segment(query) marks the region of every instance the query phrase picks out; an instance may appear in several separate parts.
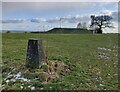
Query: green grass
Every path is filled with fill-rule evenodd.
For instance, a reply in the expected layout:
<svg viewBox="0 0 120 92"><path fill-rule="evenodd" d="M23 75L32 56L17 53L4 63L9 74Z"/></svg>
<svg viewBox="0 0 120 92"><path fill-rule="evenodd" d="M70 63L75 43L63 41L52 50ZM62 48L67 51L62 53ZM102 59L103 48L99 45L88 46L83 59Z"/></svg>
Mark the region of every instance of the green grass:
<svg viewBox="0 0 120 92"><path fill-rule="evenodd" d="M65 74L66 75L59 80L54 81L50 81L48 84L44 84L40 81L37 80L29 82L30 83L25 82L24 85L28 90L27 85L33 84L37 89L45 89L50 90L48 89L53 89L57 90L57 89L86 90L118 90L118 66L117 68L118 62L118 52L117 53L118 47L118 34L94 34L96 35L88 34L41 34L21 33L3 33L2 36L2 43L3 45L2 50L2 54L3 70L9 72L13 69L16 68L19 72L19 67L25 64L26 60L27 43L29 38L40 38L44 40L46 42L45 47L46 47L48 60L57 60L66 64L70 67L70 72ZM3 87L9 90L9 89L13 89L15 90L20 89L20 82L12 83L8 85L5 83L4 79L6 76L5 74L3 77L3 83L5 86ZM98 52L107 54L109 57L108 59L102 58L101 59ZM111 49L113 51L106 50L102 50L98 49L98 47ZM115 48L113 47L116 46Z"/></svg>

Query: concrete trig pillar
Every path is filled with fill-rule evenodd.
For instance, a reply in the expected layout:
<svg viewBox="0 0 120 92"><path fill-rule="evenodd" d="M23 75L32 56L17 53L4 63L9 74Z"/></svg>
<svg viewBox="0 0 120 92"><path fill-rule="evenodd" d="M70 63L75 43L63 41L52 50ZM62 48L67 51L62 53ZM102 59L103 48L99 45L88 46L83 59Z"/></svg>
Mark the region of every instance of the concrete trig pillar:
<svg viewBox="0 0 120 92"><path fill-rule="evenodd" d="M43 41L40 39L29 39L28 44L27 51L26 62L26 66L30 68L38 68L44 63L46 63L46 58L44 49L43 45Z"/></svg>

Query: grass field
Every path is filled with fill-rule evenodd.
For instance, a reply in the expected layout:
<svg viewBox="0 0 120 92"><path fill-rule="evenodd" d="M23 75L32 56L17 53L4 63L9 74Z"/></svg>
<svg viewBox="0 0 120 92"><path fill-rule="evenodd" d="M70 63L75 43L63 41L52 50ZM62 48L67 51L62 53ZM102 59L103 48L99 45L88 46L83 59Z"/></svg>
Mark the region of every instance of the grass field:
<svg viewBox="0 0 120 92"><path fill-rule="evenodd" d="M118 38L118 34L94 34L96 35L88 34L42 34L22 33L3 33L2 36L2 45L3 43L2 52L2 57L3 67L2 72L3 76L2 81L3 81L2 85L2 89L11 90L9 89L16 90L26 90L24 89L33 90L57 90L61 89L76 90L118 90ZM19 68L25 65L26 59L27 43L29 38L40 38L44 40L46 44L45 45L47 53L48 60L62 62L69 66L69 72L63 74L62 77L61 76L59 80L52 80L47 83L43 83L43 82L44 81L35 79L34 75L35 76L33 72L28 72L27 78L31 76L30 81L25 82L27 81L14 80L10 80L10 76L11 72L16 74L20 72Z"/></svg>

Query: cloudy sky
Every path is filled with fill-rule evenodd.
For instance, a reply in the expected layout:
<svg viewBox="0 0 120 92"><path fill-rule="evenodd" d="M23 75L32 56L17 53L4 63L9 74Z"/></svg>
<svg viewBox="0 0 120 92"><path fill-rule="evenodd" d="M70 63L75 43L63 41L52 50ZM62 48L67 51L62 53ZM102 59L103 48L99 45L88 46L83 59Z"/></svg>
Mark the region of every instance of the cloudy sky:
<svg viewBox="0 0 120 92"><path fill-rule="evenodd" d="M2 29L5 30L12 30L31 31L46 31L49 29L56 27L60 27L60 23L62 27L73 27L75 28L79 22L87 22L88 26L90 23L90 16L91 14L100 15L102 14L111 15L113 18L112 22L113 21L115 28L111 30L108 32L117 32L117 28L118 24L117 21L118 13L117 15L118 9L118 3L116 2L2 2L2 19L0 19L2 23ZM108 31L108 30L109 29L105 30L103 31L106 32ZM61 19L61 23L60 21Z"/></svg>

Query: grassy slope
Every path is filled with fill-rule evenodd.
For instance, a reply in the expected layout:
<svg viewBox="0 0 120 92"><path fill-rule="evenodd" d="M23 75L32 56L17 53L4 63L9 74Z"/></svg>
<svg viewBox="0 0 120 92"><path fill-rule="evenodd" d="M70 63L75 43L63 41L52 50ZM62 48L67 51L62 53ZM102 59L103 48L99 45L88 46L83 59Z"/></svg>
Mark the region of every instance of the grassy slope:
<svg viewBox="0 0 120 92"><path fill-rule="evenodd" d="M66 34L91 34L92 32L92 31L85 29L81 29L83 28L79 29L81 28L54 28L50 30L45 33L53 33Z"/></svg>
<svg viewBox="0 0 120 92"><path fill-rule="evenodd" d="M62 78L61 81L54 81L44 85L38 84L40 83L36 84L36 85L45 89L51 89L48 87L52 87L54 89L77 89L81 90L90 89L108 89L113 90L118 89L118 80L116 75L114 74L118 74L117 67L117 63L114 62L119 60L118 59L116 55L118 54L117 51L112 52L112 51L105 50L107 51L102 50L98 50L98 47L103 47L117 50L117 48L113 48L113 46L118 46L118 38L117 34L105 34L99 35L85 34L87 35L81 34L44 34L16 33L12 33L8 34L4 33L2 39L3 37L3 52L2 50L3 56L3 64L4 62L3 68L8 67L12 68L13 67L19 67L20 65L25 63L26 51L27 46L27 42L29 38L41 38L46 41L47 52L49 61L50 60L57 60L61 61L65 63L71 67L71 71ZM102 58L99 57L98 52L102 52L107 53L110 57L110 59L106 59Z"/></svg>

